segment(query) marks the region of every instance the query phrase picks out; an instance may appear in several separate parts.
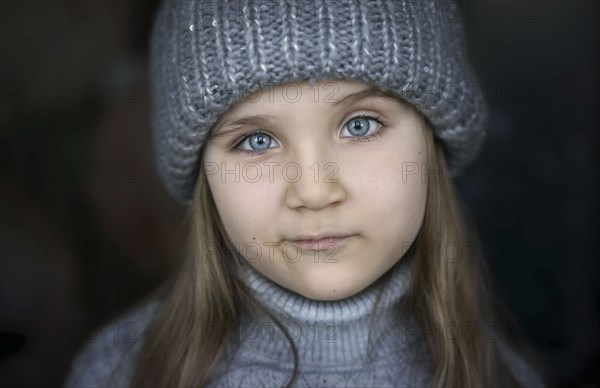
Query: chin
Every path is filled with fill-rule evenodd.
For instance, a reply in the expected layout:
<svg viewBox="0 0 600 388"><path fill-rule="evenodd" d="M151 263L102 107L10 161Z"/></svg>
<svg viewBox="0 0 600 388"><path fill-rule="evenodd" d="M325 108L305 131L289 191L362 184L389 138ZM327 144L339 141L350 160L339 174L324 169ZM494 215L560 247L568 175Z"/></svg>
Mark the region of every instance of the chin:
<svg viewBox="0 0 600 388"><path fill-rule="evenodd" d="M324 281L318 281L318 278L303 284L298 284L295 292L307 298L316 300L327 301L334 301L350 297L362 291L367 285L358 284L358 278L353 281L350 279L334 278L333 276Z"/></svg>

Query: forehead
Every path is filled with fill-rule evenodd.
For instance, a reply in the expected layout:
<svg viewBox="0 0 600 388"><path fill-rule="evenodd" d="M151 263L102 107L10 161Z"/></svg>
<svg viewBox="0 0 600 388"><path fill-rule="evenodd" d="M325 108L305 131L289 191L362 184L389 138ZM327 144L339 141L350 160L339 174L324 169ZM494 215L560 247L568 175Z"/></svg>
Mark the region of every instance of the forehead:
<svg viewBox="0 0 600 388"><path fill-rule="evenodd" d="M307 80L290 83L284 83L268 87L254 92L235 104L231 108L221 115L214 127L225 126L239 118L256 114L273 115L289 114L294 111L302 111L308 108L312 108L316 105L323 110L339 108L344 105L348 105L361 100L371 98L376 98L402 104L401 100L369 84L360 81L348 80L322 80L312 83Z"/></svg>

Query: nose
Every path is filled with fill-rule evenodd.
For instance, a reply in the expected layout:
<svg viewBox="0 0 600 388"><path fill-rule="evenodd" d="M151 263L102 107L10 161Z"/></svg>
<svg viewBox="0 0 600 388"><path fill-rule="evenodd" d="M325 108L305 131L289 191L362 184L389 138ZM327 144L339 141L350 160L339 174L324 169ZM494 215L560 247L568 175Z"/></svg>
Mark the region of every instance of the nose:
<svg viewBox="0 0 600 388"><path fill-rule="evenodd" d="M321 158L305 158L287 163L283 173L288 186L285 199L286 205L291 209L306 209L317 211L325 208L329 206L335 206L343 202L347 195L346 189L342 182L339 163L333 159L320 157Z"/></svg>

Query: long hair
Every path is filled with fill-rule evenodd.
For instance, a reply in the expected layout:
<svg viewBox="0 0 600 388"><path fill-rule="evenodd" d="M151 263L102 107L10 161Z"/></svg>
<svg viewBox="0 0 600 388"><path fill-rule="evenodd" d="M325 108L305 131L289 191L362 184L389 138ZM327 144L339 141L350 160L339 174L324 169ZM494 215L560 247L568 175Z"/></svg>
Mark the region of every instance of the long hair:
<svg viewBox="0 0 600 388"><path fill-rule="evenodd" d="M495 308L491 279L485 262L471 248L470 255L463 254L467 246L472 246L477 241L473 232L468 228L452 182L448 177L443 148L433 137L431 129L423 122L427 145L427 166L423 166L428 183L426 208L423 223L412 248L416 260L411 284L403 302L423 330L427 346L435 365L431 387L496 386L520 386L500 354L497 340L488 338L484 329L491 325L500 332L504 332L505 322L501 322ZM228 338L226 333L234 331L241 315L253 308L260 308L245 285L233 275L239 256L230 242L221 222L205 176L201 170L194 194L194 200L186 219L189 225L188 252L162 289L163 304L146 333L143 348L138 358L131 383L132 387L158 386L171 387L195 387L205 385L217 363L224 356ZM294 382L298 366L297 352L293 342L289 341L294 357L295 368L287 384ZM463 255L448 254L462 248ZM283 326L278 324L285 335L290 338Z"/></svg>
<svg viewBox="0 0 600 388"><path fill-rule="evenodd" d="M494 293L493 280L487 264L480 254L482 250L475 229L469 225L451 178L442 145L435 141L429 129L426 134L427 152L427 162L421 169L421 178L428 181L426 210L422 226L414 244L414 254L418 259L415 263L412 283L403 301L423 331L435 365L435 370L431 386L436 387L506 386L517 387L521 385L502 357L499 346L501 340L509 347L517 346L507 335L509 329L516 332L522 342L524 336L515 318Z"/></svg>

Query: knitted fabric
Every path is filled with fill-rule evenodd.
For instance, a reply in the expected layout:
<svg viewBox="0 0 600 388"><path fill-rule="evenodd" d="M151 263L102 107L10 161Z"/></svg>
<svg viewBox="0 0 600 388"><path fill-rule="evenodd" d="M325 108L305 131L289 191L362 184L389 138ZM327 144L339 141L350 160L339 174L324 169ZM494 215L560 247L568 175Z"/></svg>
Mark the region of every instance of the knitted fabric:
<svg viewBox="0 0 600 388"><path fill-rule="evenodd" d="M297 350L299 368L294 386L299 387L422 387L427 385L433 374L433 362L421 336L417 336L416 324L409 314L402 312L399 306L410 284L412 257L404 257L394 271L388 282L377 282L354 296L336 301L319 301L306 298L280 286L246 265L247 276L245 281L255 297L286 329ZM207 386L212 387L285 387L293 373L293 354L288 341L276 325L273 318L265 314L256 313L249 317L245 317L232 336L226 355L217 365ZM377 319L372 319L375 306Z"/></svg>
<svg viewBox="0 0 600 388"><path fill-rule="evenodd" d="M157 169L170 194L184 204L191 204L192 191L198 177L200 151L213 124L233 104L254 91L277 84L303 81L311 78L322 80L348 79L369 83L410 103L425 116L436 137L442 141L450 163L461 163L471 160L479 150L484 136L485 103L467 63L462 27L457 6L451 1L351 0L267 0L258 1L208 0L165 0L157 13L151 38L150 70L153 138L155 147Z"/></svg>
<svg viewBox="0 0 600 388"><path fill-rule="evenodd" d="M287 330L298 351L298 373L293 387L424 387L429 385L434 371L434 363L416 322L399 307L406 294L412 274L411 257L404 257L382 289L377 285L372 286L348 298L336 301L319 301L309 299L281 287L255 271L249 271L246 281L257 300L275 316ZM149 334L148 328L164 304L164 299L153 299L95 332L73 362L69 375L64 384L63 388L124 388L129 386L140 353ZM206 387L284 387L292 375L293 367L292 351L287 341L276 327L272 318L258 314L251 317L244 317L237 329L229 333L230 337L225 353L211 373ZM498 345L503 357L524 387L544 387L543 383L535 372L521 356L499 340ZM218 333L219 326L206 327L206 333ZM377 305L377 320L368 321Z"/></svg>

